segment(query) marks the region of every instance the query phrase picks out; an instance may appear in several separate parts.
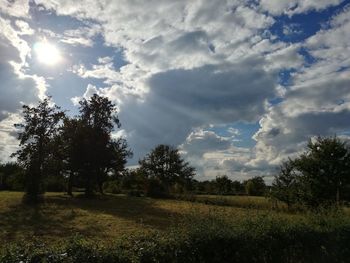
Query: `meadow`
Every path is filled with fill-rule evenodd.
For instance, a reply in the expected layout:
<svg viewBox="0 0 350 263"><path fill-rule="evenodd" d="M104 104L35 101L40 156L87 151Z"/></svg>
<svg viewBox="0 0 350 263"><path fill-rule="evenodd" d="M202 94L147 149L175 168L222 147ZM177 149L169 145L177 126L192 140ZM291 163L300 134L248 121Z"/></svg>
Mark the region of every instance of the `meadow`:
<svg viewBox="0 0 350 263"><path fill-rule="evenodd" d="M237 196L193 196L190 201L171 199L157 199L108 194L92 199L86 199L76 194L74 198L61 193L45 193L45 203L34 206L28 206L21 203L23 192L0 192L0 237L1 243L0 262L175 262L225 262L223 259L230 259L226 262L278 262L283 258L285 262L330 262L345 262L350 254L350 214L348 209L329 211L325 210L317 213L288 211L283 207L275 208L268 199L261 197Z"/></svg>
<svg viewBox="0 0 350 263"><path fill-rule="evenodd" d="M62 238L67 238L74 235L81 235L88 239L93 239L108 243L112 239L125 235L156 230L165 231L184 219L197 214L204 215L210 215L215 214L223 216L232 216L231 220L238 220L252 214L262 214L270 205L269 201L263 197L231 196L227 197L203 195L193 198L189 201L170 199L156 199L144 197L132 197L124 195L116 195L110 194L103 196L99 196L95 199L87 199L78 195L74 198L62 193L46 193L44 203L37 206L21 204L23 193L19 192L0 192L0 239L9 242L14 242L36 238L52 243ZM273 212L278 216L291 217L290 215ZM243 209L253 207L257 209Z"/></svg>

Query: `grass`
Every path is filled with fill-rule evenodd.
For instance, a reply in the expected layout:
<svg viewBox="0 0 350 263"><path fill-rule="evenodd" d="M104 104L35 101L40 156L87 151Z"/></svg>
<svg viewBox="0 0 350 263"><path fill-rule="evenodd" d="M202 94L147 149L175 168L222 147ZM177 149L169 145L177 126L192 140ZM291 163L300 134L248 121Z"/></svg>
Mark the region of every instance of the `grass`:
<svg viewBox="0 0 350 263"><path fill-rule="evenodd" d="M259 196L231 196L209 195L195 195L197 196L181 197L179 199L202 203L207 204L223 206L228 206L244 208L263 209L263 210L272 209L286 209L286 205L280 202L272 201L267 198Z"/></svg>
<svg viewBox="0 0 350 263"><path fill-rule="evenodd" d="M0 237L4 248L0 250L0 262L168 262L282 262L331 262L341 262L350 256L348 244L350 240L350 217L349 210L332 213L325 211L320 214L288 212L284 209L272 210L270 202L264 198L256 197L239 197L197 196L193 201L156 199L111 195L99 196L95 199L86 199L78 196L73 198L61 193L46 193L45 203L35 206L28 206L21 204L22 192L0 192ZM71 238L77 235L81 238ZM1 257L1 250L5 253ZM231 261L225 260L231 257Z"/></svg>
<svg viewBox="0 0 350 263"><path fill-rule="evenodd" d="M256 207L267 207L268 203L264 198L248 197L226 197L232 206L224 206L208 205L203 202L191 202L179 200L168 200L132 197L120 195L112 195L100 196L96 199L92 200L79 197L72 198L62 193L45 193L45 203L34 207L21 204L22 192L0 192L0 239L9 242L17 242L24 239L30 240L36 237L49 242L54 242L62 238L67 238L78 234L87 238L107 242L120 236L143 232L149 232L154 230L165 231L187 216L197 216L194 214L210 214L225 215L236 220L249 217L253 214L264 213L252 209L246 210L244 206L251 207L254 202ZM279 216L290 217L290 215L280 213ZM205 198L214 200L214 197L206 196Z"/></svg>

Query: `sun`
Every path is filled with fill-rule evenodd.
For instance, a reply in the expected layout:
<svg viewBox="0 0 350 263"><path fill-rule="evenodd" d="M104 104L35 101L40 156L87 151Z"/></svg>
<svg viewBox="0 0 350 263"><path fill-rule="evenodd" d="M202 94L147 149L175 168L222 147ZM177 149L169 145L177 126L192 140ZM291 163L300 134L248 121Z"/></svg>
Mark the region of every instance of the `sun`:
<svg viewBox="0 0 350 263"><path fill-rule="evenodd" d="M58 49L52 44L46 41L41 41L43 42L39 42L35 43L34 48L35 53L38 60L40 62L47 65L54 65L58 63L61 59L61 55Z"/></svg>

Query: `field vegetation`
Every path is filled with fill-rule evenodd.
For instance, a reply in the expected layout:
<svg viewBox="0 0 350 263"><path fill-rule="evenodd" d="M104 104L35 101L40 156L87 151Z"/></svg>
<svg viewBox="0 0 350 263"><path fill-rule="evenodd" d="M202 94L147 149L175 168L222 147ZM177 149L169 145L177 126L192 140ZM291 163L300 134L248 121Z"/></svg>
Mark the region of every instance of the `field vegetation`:
<svg viewBox="0 0 350 263"><path fill-rule="evenodd" d="M235 196L196 196L197 200L186 201L173 199L158 199L109 194L91 199L87 199L77 193L73 197L62 193L46 193L44 202L35 206L21 203L23 192L0 192L0 237L2 241L0 262L86 262L277 262L283 258L285 262L313 262L314 258L322 262L344 262L350 254L348 243L350 239L350 212L345 208L333 210L328 208L317 212L289 211L285 208L271 209L269 200L263 197ZM203 198L212 200L212 204L203 202ZM228 202L224 205L219 204L224 197Z"/></svg>

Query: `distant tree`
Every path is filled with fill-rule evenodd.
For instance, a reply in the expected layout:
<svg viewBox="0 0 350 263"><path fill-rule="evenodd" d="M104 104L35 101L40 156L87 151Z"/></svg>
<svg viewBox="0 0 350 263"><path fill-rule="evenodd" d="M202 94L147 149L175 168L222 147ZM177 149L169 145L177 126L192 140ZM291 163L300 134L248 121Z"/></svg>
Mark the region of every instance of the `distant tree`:
<svg viewBox="0 0 350 263"><path fill-rule="evenodd" d="M195 169L182 159L177 149L167 145L158 145L143 159L139 161L141 171L145 174L148 179L149 179L150 187L156 188L160 195L163 194L169 194L171 188L176 183L180 184L184 186L191 180L195 174Z"/></svg>
<svg viewBox="0 0 350 263"><path fill-rule="evenodd" d="M24 167L26 175L26 191L25 200L31 202L36 202L40 200L40 196L44 191L44 172L52 158L53 149L52 148L52 141L59 129L59 124L65 115L58 106L52 105L51 98L49 97L40 102L37 107L23 106L23 111L24 123L14 125L20 129L18 137L20 141L20 149L11 156L16 156L21 166Z"/></svg>
<svg viewBox="0 0 350 263"><path fill-rule="evenodd" d="M284 202L287 204L288 208L293 204L297 202L299 198L301 187L300 179L296 170L294 162L290 159L282 163L280 167L279 173L276 175L274 180L272 184L270 195L274 198Z"/></svg>
<svg viewBox="0 0 350 263"><path fill-rule="evenodd" d="M217 190L217 194L224 195L231 194L233 193L232 182L226 175L222 175L224 176L217 176L215 180Z"/></svg>
<svg viewBox="0 0 350 263"><path fill-rule="evenodd" d="M295 169L300 173L300 179L302 186L302 193L301 197L304 204L311 206L317 206L326 203L339 203L346 188L350 183L350 153L349 146L338 138L335 136L333 137L319 137L314 141L310 140L307 146L306 152L294 160Z"/></svg>
<svg viewBox="0 0 350 263"><path fill-rule="evenodd" d="M244 184L239 181L235 180L233 181L232 182L232 188L234 193L237 194L244 194L245 190Z"/></svg>
<svg viewBox="0 0 350 263"><path fill-rule="evenodd" d="M257 196L263 196L266 190L266 185L262 176L257 176L245 181L245 186L246 192L248 195Z"/></svg>

